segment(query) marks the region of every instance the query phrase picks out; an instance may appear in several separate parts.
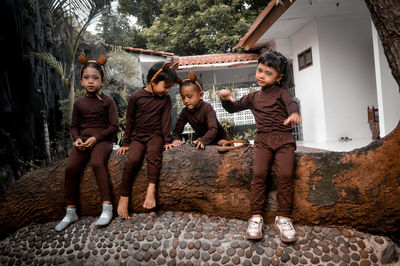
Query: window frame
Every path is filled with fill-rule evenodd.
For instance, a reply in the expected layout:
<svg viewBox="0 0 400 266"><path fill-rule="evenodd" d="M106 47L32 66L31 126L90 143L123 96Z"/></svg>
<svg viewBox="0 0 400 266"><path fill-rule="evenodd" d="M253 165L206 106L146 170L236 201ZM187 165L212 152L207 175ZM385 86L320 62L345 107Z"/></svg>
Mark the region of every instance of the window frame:
<svg viewBox="0 0 400 266"><path fill-rule="evenodd" d="M310 47L305 50L297 55L298 59L298 63L299 71L300 71L309 67L313 65L313 62L312 51L311 47ZM307 61L307 55L310 54L311 61L308 64ZM304 64L301 65L300 62L302 58L304 60Z"/></svg>

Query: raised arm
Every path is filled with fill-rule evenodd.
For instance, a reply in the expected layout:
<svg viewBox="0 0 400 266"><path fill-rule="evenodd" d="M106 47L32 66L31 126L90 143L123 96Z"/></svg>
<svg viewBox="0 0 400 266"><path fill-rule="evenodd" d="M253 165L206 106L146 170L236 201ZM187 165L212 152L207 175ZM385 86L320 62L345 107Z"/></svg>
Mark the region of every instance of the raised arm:
<svg viewBox="0 0 400 266"><path fill-rule="evenodd" d="M220 93L220 97L223 108L230 113L232 113L242 111L247 109L251 109L252 105L250 94L247 94L237 101L234 101L233 97L230 95L230 91L228 90L222 90Z"/></svg>

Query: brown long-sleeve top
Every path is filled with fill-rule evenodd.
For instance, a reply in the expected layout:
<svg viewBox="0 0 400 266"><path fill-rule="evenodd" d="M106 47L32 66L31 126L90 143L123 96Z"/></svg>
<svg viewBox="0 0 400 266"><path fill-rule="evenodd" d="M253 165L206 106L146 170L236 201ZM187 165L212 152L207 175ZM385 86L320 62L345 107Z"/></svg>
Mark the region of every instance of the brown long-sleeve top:
<svg viewBox="0 0 400 266"><path fill-rule="evenodd" d="M194 110L190 110L186 107L183 108L180 114L177 122L174 129L173 134L173 140L181 140L181 135L187 122L189 123L198 136L200 136L200 141L205 145L209 145L217 142L222 139L226 138L227 134L217 119L215 111L212 106L208 103L201 101L198 107Z"/></svg>
<svg viewBox="0 0 400 266"><path fill-rule="evenodd" d="M75 101L73 108L71 123L71 135L75 142L78 138L85 139L94 136L98 142L105 140L111 141L113 136L118 132L118 117L116 105L113 99L105 94L100 94L99 98L87 95L82 97Z"/></svg>
<svg viewBox="0 0 400 266"><path fill-rule="evenodd" d="M160 97L149 92L143 88L132 93L129 99L126 117L126 126L123 146L129 146L135 134L152 134L157 132L161 132L164 138L164 144L170 143L171 139L170 135L171 131L171 113L172 105L170 96L168 95Z"/></svg>
<svg viewBox="0 0 400 266"><path fill-rule="evenodd" d="M224 108L230 113L237 112L247 109L250 109L254 116L256 123L256 128L258 133L268 133L274 131L292 131L291 125L284 125L284 120L293 113L299 113L299 109L297 103L295 102L287 89L276 86L271 86L273 87L263 88L258 91L252 92L244 96L240 99L234 102L228 101L221 101Z"/></svg>

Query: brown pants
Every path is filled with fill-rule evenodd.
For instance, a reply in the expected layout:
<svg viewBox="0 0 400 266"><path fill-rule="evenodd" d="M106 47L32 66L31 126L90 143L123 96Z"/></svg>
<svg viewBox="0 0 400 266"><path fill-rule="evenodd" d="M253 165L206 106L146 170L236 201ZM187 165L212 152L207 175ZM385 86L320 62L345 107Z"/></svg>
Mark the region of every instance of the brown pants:
<svg viewBox="0 0 400 266"><path fill-rule="evenodd" d="M129 197L132 185L135 178L142 165L145 154L146 156L147 170L147 174L149 183L156 184L161 171L164 141L163 136L159 134L155 134L144 138L142 137L136 138L131 142L128 154L128 158L126 163L124 167L120 190L121 196Z"/></svg>
<svg viewBox="0 0 400 266"><path fill-rule="evenodd" d="M253 171L253 178L251 184L251 208L252 214L263 214L263 210L266 198L266 183L269 171L273 164L278 183L277 199L278 205L277 215L282 216L289 216L292 210L293 194L293 176L295 155L294 152L296 148L295 141L290 132L273 132L269 133L260 133L256 135L255 140L254 162Z"/></svg>
<svg viewBox="0 0 400 266"><path fill-rule="evenodd" d="M90 158L93 173L95 175L102 201L111 201L111 191L108 173L106 168L106 164L112 151L112 142L108 141L102 141L95 144L93 148L89 150L80 151L75 147L73 147L70 153L65 171L65 200L68 205L75 205L78 199L79 176Z"/></svg>

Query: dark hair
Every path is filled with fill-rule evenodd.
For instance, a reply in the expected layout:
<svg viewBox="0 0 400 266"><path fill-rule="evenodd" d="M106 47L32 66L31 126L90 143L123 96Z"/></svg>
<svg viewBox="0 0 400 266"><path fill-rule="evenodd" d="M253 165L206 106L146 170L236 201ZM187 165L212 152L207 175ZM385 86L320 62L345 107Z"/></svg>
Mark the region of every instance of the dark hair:
<svg viewBox="0 0 400 266"><path fill-rule="evenodd" d="M281 87L287 87L289 80L288 70L289 71L287 64L288 66L287 58L277 51L269 51L271 52L266 52L260 55L258 59L258 64L262 64L272 68L276 70L278 74L282 74L283 76L279 83L277 85Z"/></svg>
<svg viewBox="0 0 400 266"><path fill-rule="evenodd" d="M185 86L189 86L194 85L195 88L197 92L201 92L202 91L198 85L194 82L193 82L190 80L186 80L182 81L179 85L179 87L180 91L182 87ZM202 86L201 82L199 80L195 80L201 85L199 86Z"/></svg>
<svg viewBox="0 0 400 266"><path fill-rule="evenodd" d="M177 75L175 71L175 70L170 67L166 68L168 69L165 69L158 74L154 80L154 81L156 84L161 81L165 81L167 83L176 82L177 80ZM148 82L149 84L153 77L156 73L158 71L162 68L165 63L165 62L160 61L162 62L158 62L153 65L148 72L147 77L147 84Z"/></svg>
<svg viewBox="0 0 400 266"><path fill-rule="evenodd" d="M80 75L80 79L82 79L83 74L84 70L88 67L92 67L99 71L100 75L102 80L104 81L105 77L104 70L103 72L103 67L97 63L95 62L87 62L81 69Z"/></svg>

